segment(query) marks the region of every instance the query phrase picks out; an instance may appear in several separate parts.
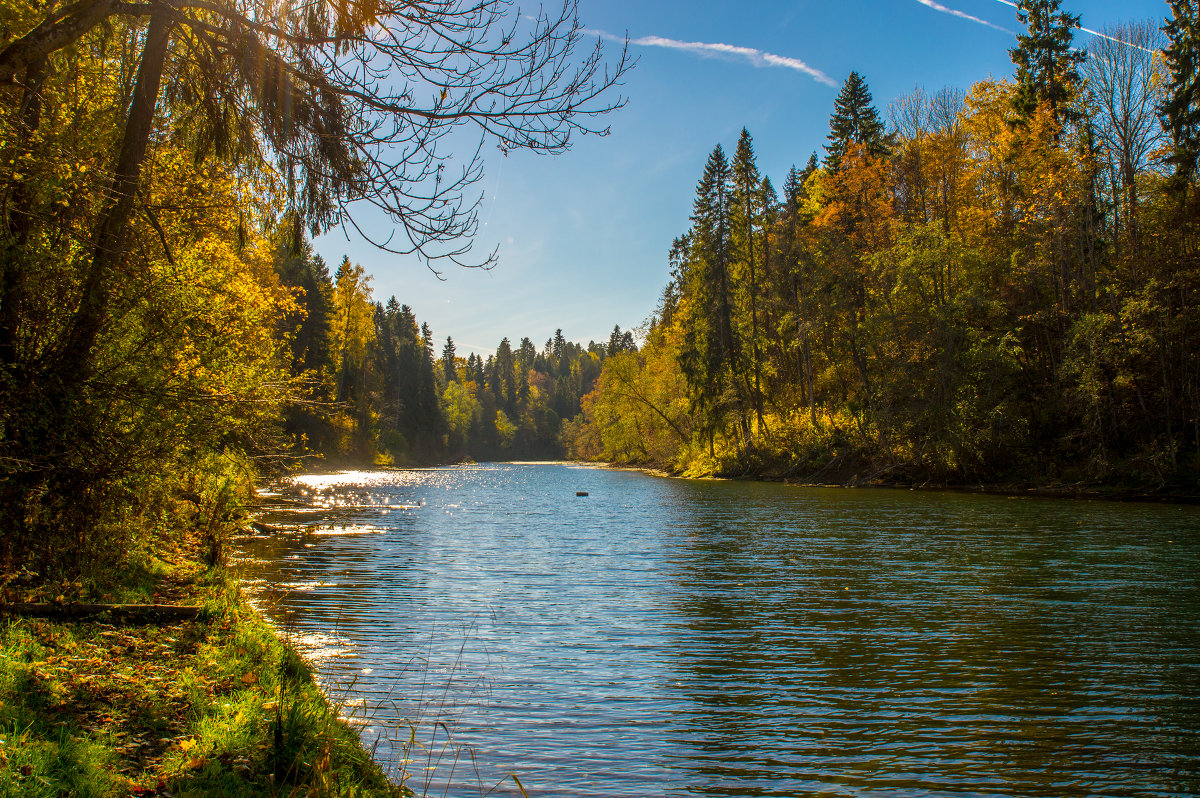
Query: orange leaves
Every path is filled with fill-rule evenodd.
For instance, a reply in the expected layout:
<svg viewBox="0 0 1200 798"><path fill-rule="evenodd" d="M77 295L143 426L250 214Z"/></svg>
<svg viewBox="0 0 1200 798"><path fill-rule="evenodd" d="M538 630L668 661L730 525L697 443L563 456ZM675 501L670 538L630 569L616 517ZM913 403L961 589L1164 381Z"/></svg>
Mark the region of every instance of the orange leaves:
<svg viewBox="0 0 1200 798"><path fill-rule="evenodd" d="M861 145L851 145L842 159L840 168L836 173L826 174L823 185L826 193L826 203L815 219L815 225L835 231L862 251L873 250L886 246L889 235L889 225L893 217L885 161L869 156Z"/></svg>

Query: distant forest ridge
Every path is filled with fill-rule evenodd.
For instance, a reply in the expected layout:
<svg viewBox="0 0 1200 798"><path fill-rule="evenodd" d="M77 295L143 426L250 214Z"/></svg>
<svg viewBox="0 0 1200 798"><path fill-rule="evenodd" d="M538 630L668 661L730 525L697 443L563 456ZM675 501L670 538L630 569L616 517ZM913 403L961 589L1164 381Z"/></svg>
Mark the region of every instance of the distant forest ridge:
<svg viewBox="0 0 1200 798"><path fill-rule="evenodd" d="M419 323L412 309L391 297L386 304L373 300L365 268L344 259L333 276L307 244L298 254L281 254L276 263L281 280L302 302L280 321L278 337L289 359L292 377L303 387L304 399L286 405L283 426L297 454L319 455L331 463L422 464L464 460L554 458L563 456L562 424L580 414L582 398L593 390L607 356L636 351L633 333L615 326L608 342L584 345L566 340L561 329L540 347L525 337L515 346L505 337L492 355L460 357L450 335L438 347L428 326Z"/></svg>

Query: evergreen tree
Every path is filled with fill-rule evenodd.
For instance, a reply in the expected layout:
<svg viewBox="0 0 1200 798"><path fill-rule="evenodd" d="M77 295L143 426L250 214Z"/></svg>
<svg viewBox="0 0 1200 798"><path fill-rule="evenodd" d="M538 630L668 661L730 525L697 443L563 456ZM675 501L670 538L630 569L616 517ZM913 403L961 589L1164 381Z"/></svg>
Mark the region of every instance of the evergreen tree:
<svg viewBox="0 0 1200 798"><path fill-rule="evenodd" d="M801 206L808 198L807 180L819 169L815 151L802 171L791 167L784 186L784 212L781 219L780 254L783 262L776 285L777 306L792 316L791 325L794 329L794 352L777 360L776 372L786 375L796 374L802 403L809 405L811 423L816 424L812 348L810 340L810 319L812 312L809 284L808 257L801 243L801 228L808 220L802 218Z"/></svg>
<svg viewBox="0 0 1200 798"><path fill-rule="evenodd" d="M765 426L761 385L761 355L759 325L760 268L762 261L759 246L763 209L762 178L757 168L752 139L745 127L741 132L731 167L731 201L730 205L732 242L737 252L737 261L744 270L745 283L739 280L743 287L742 316L748 311L750 322L749 341L750 369L754 380L753 389L748 389L760 426Z"/></svg>
<svg viewBox="0 0 1200 798"><path fill-rule="evenodd" d="M842 159L852 145L861 145L872 157L884 157L887 153L884 125L873 103L872 96L863 77L857 71L852 71L839 92L830 121L829 143L826 147L826 164L831 173L839 170Z"/></svg>
<svg viewBox="0 0 1200 798"><path fill-rule="evenodd" d="M504 338L498 347L494 362L495 371L493 389L497 401L507 413L511 414L515 413L517 401L517 387L515 371L515 357L508 338Z"/></svg>
<svg viewBox="0 0 1200 798"><path fill-rule="evenodd" d="M1077 68L1086 58L1086 53L1072 49L1073 31L1079 27L1079 16L1060 11L1061 0L1017 0L1017 15L1020 22L1028 27L1028 34L1017 34L1017 47L1010 49L1010 56L1016 68L1018 91L1014 99L1014 109L1020 117L1027 119L1032 116L1040 103L1046 103L1056 119L1075 119L1079 114L1069 111L1069 103L1080 81Z"/></svg>
<svg viewBox="0 0 1200 798"><path fill-rule="evenodd" d="M733 280L730 271L730 166L721 146L717 145L707 161L704 173L697 187L692 216L693 227L690 233L691 250L683 279L683 292L692 298L688 322L684 325L685 335L679 354L680 367L686 378L694 407L703 416L699 426L708 436L711 449L713 434L720 425L727 406L723 400L727 387L739 391L740 340L734 330ZM745 418L741 426L745 432Z"/></svg>
<svg viewBox="0 0 1200 798"><path fill-rule="evenodd" d="M333 283L324 260L313 252L308 240L298 239L299 246L278 245L276 252L275 270L282 284L296 290L296 307L283 314L277 328L282 340L286 342L290 356L288 365L291 376L304 378L304 397L318 403L302 402L289 403L284 410L284 431L299 447L330 451L334 448L334 437L329 416L319 407L332 399L334 362L334 353L332 347Z"/></svg>
<svg viewBox="0 0 1200 798"><path fill-rule="evenodd" d="M1164 128L1172 138L1173 152L1169 160L1175 165L1177 178L1185 185L1195 175L1200 165L1200 7L1195 0L1170 0L1172 15L1163 29L1170 41L1163 54L1170 73L1170 81L1165 98L1160 108Z"/></svg>
<svg viewBox="0 0 1200 798"><path fill-rule="evenodd" d="M802 174L794 164L790 168L783 186L785 207L788 213L793 213L797 208L801 199L804 180Z"/></svg>
<svg viewBox="0 0 1200 798"><path fill-rule="evenodd" d="M455 346L450 336L448 336L442 352L442 362L444 377L447 384L457 381L457 376L455 352Z"/></svg>
<svg viewBox="0 0 1200 798"><path fill-rule="evenodd" d="M476 355L474 367L471 371L472 376L477 386L477 390L482 391L485 385L485 367L483 357Z"/></svg>
<svg viewBox="0 0 1200 798"><path fill-rule="evenodd" d="M408 398L401 395L405 365L403 361L406 344L404 333L400 323L401 307L394 294L385 306L375 303L375 336L373 344L373 369L379 380L379 395L375 403L383 426L388 429L399 430L402 426L402 402Z"/></svg>
<svg viewBox="0 0 1200 798"><path fill-rule="evenodd" d="M282 284L298 290L298 310L285 315L281 321L281 330L288 338L292 355L291 370L294 376L307 372L316 373L329 368L333 357L330 348L331 320L333 309L333 284L324 260L313 252L310 242L303 240L297 252L290 252L287 246L279 245L275 268Z"/></svg>
<svg viewBox="0 0 1200 798"><path fill-rule="evenodd" d="M691 246L690 233L686 233L674 239L668 255L668 259L670 279L663 291L657 315L660 323L668 324L672 321L679 304L682 288L682 277Z"/></svg>
<svg viewBox="0 0 1200 798"><path fill-rule="evenodd" d="M417 351L417 397L414 409L414 440L420 447L419 453L423 460L440 451L442 444L442 434L446 428L439 401L434 352L432 344L432 333L427 323L422 323L421 328L421 337Z"/></svg>
<svg viewBox="0 0 1200 798"><path fill-rule="evenodd" d="M606 353L609 357L619 354L623 351L622 340L622 332L619 325L615 325L610 335Z"/></svg>
<svg viewBox="0 0 1200 798"><path fill-rule="evenodd" d="M536 348L531 339L527 337L523 337L520 342L518 349L516 353L517 363L520 369L527 371L533 368L536 360L537 353Z"/></svg>
<svg viewBox="0 0 1200 798"><path fill-rule="evenodd" d="M805 167L801 174L801 184L807 181L809 177L816 172L819 167L819 161L815 151L810 154L810 157Z"/></svg>
<svg viewBox="0 0 1200 798"><path fill-rule="evenodd" d="M514 367L516 382L517 404L523 408L527 407L530 396L530 380L529 373L536 356L536 349L529 337L523 337L514 353Z"/></svg>

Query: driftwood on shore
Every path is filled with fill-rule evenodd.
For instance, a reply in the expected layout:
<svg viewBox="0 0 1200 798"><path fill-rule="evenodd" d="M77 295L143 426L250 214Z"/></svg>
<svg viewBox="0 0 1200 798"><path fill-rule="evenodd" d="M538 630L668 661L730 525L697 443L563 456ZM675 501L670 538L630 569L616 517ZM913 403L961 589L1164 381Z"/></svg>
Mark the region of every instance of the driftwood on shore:
<svg viewBox="0 0 1200 798"><path fill-rule="evenodd" d="M201 607L164 604L109 604L75 603L13 603L0 605L0 615L18 615L28 617L61 618L83 618L105 614L127 620L148 622L162 620L183 620L196 618L201 611Z"/></svg>

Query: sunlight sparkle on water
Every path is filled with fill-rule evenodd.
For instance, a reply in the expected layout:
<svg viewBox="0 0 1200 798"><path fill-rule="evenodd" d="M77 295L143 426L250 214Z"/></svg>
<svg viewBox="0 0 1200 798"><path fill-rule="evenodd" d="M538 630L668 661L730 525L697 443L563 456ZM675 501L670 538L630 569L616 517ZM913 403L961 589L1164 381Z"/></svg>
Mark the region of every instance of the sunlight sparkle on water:
<svg viewBox="0 0 1200 798"><path fill-rule="evenodd" d="M472 747L491 785L515 771L532 795L559 798L726 796L773 798L983 794L1011 798L1200 795L1197 697L1200 693L1200 586L1193 577L1200 544L1200 512L1193 508L889 491L846 491L723 481L657 479L629 471L562 465L487 464L422 471L387 471L300 478L267 525L319 523L321 530L240 538L246 569L280 628L304 631L298 645L318 666L325 688L347 685L347 713L374 720L363 736L403 778L410 734L439 744L447 732ZM477 798L479 791L448 764L434 773L436 795ZM334 506L304 509L314 499Z"/></svg>

